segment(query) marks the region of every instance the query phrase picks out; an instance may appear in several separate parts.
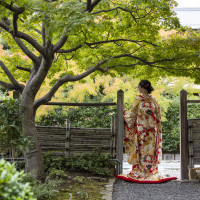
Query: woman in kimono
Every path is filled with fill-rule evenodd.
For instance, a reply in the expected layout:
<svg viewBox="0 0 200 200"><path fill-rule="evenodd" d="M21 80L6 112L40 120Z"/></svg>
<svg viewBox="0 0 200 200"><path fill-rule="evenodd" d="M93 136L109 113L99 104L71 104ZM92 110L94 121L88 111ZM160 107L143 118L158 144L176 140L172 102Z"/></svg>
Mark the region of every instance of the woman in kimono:
<svg viewBox="0 0 200 200"><path fill-rule="evenodd" d="M141 80L138 87L138 91L142 94L135 98L131 109L127 110L122 104L123 114L126 123L124 143L125 143L125 149L128 156L128 163L132 165L132 171L128 174L124 174L118 175L115 177L129 181L138 182L148 182L146 183L163 182L172 179L177 179L174 177L166 178L164 179L158 172L158 164L160 164L162 157L162 140L161 117L161 112L160 107L156 99L149 94L154 90L153 88L148 80Z"/></svg>

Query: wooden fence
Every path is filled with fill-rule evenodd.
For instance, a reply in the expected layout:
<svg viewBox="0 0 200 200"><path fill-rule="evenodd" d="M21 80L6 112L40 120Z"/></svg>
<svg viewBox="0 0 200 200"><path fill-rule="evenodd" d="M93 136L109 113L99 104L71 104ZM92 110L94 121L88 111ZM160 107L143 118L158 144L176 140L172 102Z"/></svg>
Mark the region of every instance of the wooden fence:
<svg viewBox="0 0 200 200"><path fill-rule="evenodd" d="M196 164L200 165L200 119L187 119L187 104L190 103L200 103L200 100L188 100L187 97L187 91L183 90L180 93L180 132L181 142L180 146L181 166L181 179L189 179L188 174L188 168L192 168Z"/></svg>
<svg viewBox="0 0 200 200"><path fill-rule="evenodd" d="M111 158L115 158L116 154L116 138L115 140L116 133L115 124L110 128L69 128L69 126L64 127L42 126L36 126L37 129L41 147L43 153L48 153L53 156L65 156L70 157L76 155L80 155L83 153L91 153L96 148L100 149L102 153L109 154ZM6 157L10 159L11 155L8 153ZM68 123L69 125L69 120Z"/></svg>
<svg viewBox="0 0 200 200"><path fill-rule="evenodd" d="M41 126L37 126L37 129L42 150L43 153L49 152L52 155L56 156L60 155L70 157L74 155L80 155L83 153L90 153L96 148L101 149L102 153L109 154L113 157L115 157L115 140L116 130L114 125L110 128L80 128L70 127L70 123L71 122L67 121L66 128L62 127L53 127ZM114 124L115 122L114 117L112 120Z"/></svg>
<svg viewBox="0 0 200 200"><path fill-rule="evenodd" d="M195 164L200 164L200 119L189 119L188 122L188 133L189 151L189 167L192 168L193 168Z"/></svg>

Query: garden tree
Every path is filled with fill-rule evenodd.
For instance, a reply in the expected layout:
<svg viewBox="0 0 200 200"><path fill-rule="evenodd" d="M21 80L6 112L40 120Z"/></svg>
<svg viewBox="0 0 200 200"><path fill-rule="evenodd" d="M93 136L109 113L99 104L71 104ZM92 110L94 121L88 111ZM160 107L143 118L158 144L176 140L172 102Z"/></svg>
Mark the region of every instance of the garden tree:
<svg viewBox="0 0 200 200"><path fill-rule="evenodd" d="M36 177L42 177L44 172L43 167L43 159L41 150L35 125L35 114L38 107L50 101L57 91L63 84L81 80L91 74L95 75L99 73L109 74L113 76L116 74L129 73L135 76L146 73L149 75L164 76L166 73L171 74L189 75L197 78L199 75L196 65L199 61L199 38L192 34L182 37L177 35L173 35L168 39L160 37L159 31L161 28L166 29L171 29L179 26L179 22L170 9L176 5L176 1L170 0L126 0L122 1L96 0L47 0L43 1L39 0L0 0L0 19L1 35L3 39L6 39L10 48L9 53L21 51L29 60L20 59L20 56L15 55L12 59L9 57L0 57L1 75L1 85L10 89L19 91L21 94L21 98L23 118L22 122L24 135L33 137L34 142L33 146L27 154L26 168L30 171L35 170ZM42 98L35 98L46 78L51 79L51 87ZM77 66L79 73L72 71L70 59L72 59Z"/></svg>

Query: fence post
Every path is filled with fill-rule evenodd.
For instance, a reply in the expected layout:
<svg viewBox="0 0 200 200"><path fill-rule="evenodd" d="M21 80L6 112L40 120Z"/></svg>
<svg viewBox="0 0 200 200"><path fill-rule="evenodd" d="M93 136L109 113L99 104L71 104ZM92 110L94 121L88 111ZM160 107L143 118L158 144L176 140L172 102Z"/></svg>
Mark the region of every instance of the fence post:
<svg viewBox="0 0 200 200"><path fill-rule="evenodd" d="M111 152L110 150L111 159L116 158L116 115L115 115L111 117L111 142L110 147L111 145Z"/></svg>
<svg viewBox="0 0 200 200"><path fill-rule="evenodd" d="M181 90L180 95L180 130L180 147L181 165L181 179L187 179L188 181L188 141L187 118L187 93L185 90Z"/></svg>
<svg viewBox="0 0 200 200"><path fill-rule="evenodd" d="M70 156L70 122L67 118L66 123L66 131L65 146L65 156L69 158Z"/></svg>
<svg viewBox="0 0 200 200"><path fill-rule="evenodd" d="M123 113L121 105L124 104L124 92L121 90L120 89L117 93L117 125L116 142L116 159L118 159L121 163L120 168L121 169L117 170L120 174L122 173L123 165L123 145L124 129L124 122Z"/></svg>

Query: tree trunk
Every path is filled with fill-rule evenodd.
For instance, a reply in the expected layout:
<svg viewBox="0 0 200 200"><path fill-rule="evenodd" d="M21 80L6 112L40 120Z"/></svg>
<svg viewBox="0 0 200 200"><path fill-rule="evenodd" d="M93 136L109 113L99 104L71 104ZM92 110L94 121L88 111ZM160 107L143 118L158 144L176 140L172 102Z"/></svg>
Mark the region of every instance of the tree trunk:
<svg viewBox="0 0 200 200"><path fill-rule="evenodd" d="M33 145L29 150L29 151L25 153L24 158L25 156L25 162L26 172L33 172L33 173L38 179L42 179L44 176L44 171L43 158L42 151L41 149L39 140L38 135L35 124L35 118L33 110L33 105L34 99L28 92L24 91L22 97L22 113L23 117L22 121L23 133L25 136L31 136L33 139Z"/></svg>

